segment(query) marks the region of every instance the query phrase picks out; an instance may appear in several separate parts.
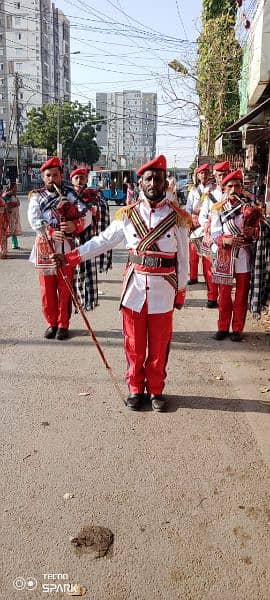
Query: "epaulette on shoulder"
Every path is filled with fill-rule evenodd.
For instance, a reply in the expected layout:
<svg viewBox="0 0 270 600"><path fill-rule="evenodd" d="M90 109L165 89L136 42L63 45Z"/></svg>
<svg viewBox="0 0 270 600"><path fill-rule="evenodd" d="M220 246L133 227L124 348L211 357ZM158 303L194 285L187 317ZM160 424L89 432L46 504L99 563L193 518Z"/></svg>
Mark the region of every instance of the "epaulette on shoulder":
<svg viewBox="0 0 270 600"><path fill-rule="evenodd" d="M227 200L225 199L222 200L213 204L211 208L211 212L213 212L222 211L225 203L226 203Z"/></svg>
<svg viewBox="0 0 270 600"><path fill-rule="evenodd" d="M200 202L203 202L207 199L209 198L209 192L204 192L201 196L200 200L202 201Z"/></svg>
<svg viewBox="0 0 270 600"><path fill-rule="evenodd" d="M28 199L30 200L31 198L34 193L40 193L40 192L45 190L45 187L41 187L41 188L32 189L28 194Z"/></svg>
<svg viewBox="0 0 270 600"><path fill-rule="evenodd" d="M183 227L190 228L192 225L192 218L190 214L186 211L180 208L175 202L171 202L170 205L175 212L176 212L177 216L176 222L177 226L181 226Z"/></svg>
<svg viewBox="0 0 270 600"><path fill-rule="evenodd" d="M124 218L130 218L130 214L134 207L139 204L140 200L130 205L121 207L116 213L115 215L115 219L120 220L124 220Z"/></svg>

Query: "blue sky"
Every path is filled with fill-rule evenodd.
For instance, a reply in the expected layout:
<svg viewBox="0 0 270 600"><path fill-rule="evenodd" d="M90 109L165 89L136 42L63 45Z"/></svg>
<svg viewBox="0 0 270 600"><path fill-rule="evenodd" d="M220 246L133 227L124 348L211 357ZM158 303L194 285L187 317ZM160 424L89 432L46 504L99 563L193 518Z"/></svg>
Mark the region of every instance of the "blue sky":
<svg viewBox="0 0 270 600"><path fill-rule="evenodd" d="M193 160L196 150L197 126L187 127L187 123L197 124L188 104L183 112L179 107L178 98L187 98L193 93L186 88L189 83L179 79L167 65L174 57L192 68L199 29L202 4L202 0L167 0L163 3L146 0L101 0L97 3L93 0L55 0L55 4L67 15L71 23L71 51L80 51L80 55L72 57L72 98L84 102L88 100L94 101L96 91L110 92L125 89L137 89L158 93L158 125L157 152L167 155L170 166L187 167Z"/></svg>

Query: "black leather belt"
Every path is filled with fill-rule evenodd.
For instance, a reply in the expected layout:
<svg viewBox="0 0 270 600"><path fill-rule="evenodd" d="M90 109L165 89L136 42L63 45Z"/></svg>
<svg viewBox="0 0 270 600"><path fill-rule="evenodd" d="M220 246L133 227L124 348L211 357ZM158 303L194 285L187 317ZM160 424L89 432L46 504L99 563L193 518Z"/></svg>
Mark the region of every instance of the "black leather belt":
<svg viewBox="0 0 270 600"><path fill-rule="evenodd" d="M155 268L163 268L172 267L176 265L176 259L174 258L170 258L156 257L144 255L136 255L130 254L129 257L129 262L134 264L138 264L143 266Z"/></svg>

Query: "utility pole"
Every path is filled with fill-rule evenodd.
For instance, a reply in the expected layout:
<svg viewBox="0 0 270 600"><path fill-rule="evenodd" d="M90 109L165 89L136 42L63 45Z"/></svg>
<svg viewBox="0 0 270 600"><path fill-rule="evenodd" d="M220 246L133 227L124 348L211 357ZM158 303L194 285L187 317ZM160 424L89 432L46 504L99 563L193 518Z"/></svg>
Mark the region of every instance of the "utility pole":
<svg viewBox="0 0 270 600"><path fill-rule="evenodd" d="M20 123L21 115L21 110L19 104L19 92L22 86L22 80L18 73L15 73L14 79L15 113L15 117L16 139L16 155L17 177L18 183L21 183L21 152L20 137L21 121Z"/></svg>

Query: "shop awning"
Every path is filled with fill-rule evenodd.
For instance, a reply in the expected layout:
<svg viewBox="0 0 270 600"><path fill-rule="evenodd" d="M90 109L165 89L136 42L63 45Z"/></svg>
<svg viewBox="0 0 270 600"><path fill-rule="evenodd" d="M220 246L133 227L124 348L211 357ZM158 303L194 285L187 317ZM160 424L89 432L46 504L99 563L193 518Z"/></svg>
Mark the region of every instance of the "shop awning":
<svg viewBox="0 0 270 600"><path fill-rule="evenodd" d="M252 121L266 109L269 108L270 110L270 97L263 102L248 113L236 121L231 125L227 128L225 129L223 133L228 132L236 131L242 126Z"/></svg>

